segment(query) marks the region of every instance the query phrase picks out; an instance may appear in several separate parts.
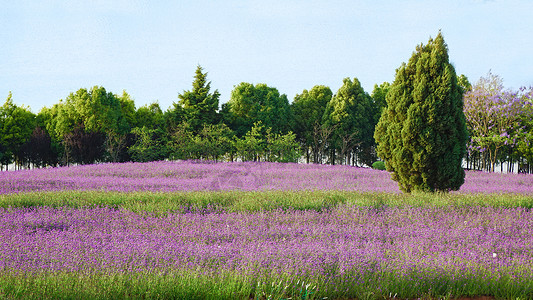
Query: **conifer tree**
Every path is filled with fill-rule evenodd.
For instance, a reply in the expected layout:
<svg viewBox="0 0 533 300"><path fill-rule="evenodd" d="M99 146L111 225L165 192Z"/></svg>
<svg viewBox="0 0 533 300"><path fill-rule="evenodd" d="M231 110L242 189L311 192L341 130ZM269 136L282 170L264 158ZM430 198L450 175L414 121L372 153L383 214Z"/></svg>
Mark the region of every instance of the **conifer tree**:
<svg viewBox="0 0 533 300"><path fill-rule="evenodd" d="M392 173L392 178L399 183L400 189L405 192L418 191L443 191L458 190L463 183L465 174L461 164L466 151L467 132L463 110L462 90L458 83L454 68L449 61L447 46L440 32L435 39L430 39L427 45L419 44L407 64L403 63L397 71L395 79L386 98L387 105L376 128L375 135L378 156L385 160L387 169Z"/></svg>
<svg viewBox="0 0 533 300"><path fill-rule="evenodd" d="M193 83L193 89L190 91L185 91L179 95L179 102L185 113L185 119L193 128L196 133L200 131L204 124L214 124L218 123L218 119L219 99L220 95L217 89L212 93L210 94L211 82L207 82L207 73L202 73L203 69L201 66L197 66Z"/></svg>

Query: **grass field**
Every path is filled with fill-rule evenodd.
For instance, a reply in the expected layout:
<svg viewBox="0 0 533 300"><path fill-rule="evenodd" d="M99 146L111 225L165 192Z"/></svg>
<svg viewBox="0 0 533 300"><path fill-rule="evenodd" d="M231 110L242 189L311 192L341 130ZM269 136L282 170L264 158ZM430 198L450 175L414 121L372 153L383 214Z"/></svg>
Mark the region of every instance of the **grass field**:
<svg viewBox="0 0 533 300"><path fill-rule="evenodd" d="M451 298L485 296L506 299L533 299L533 215L532 176L468 172L465 187L461 191L448 194L401 194L393 188L386 172L349 167L284 164L217 164L184 162L180 163L162 163L91 166L0 173L0 298L95 299L141 298L146 299L329 299ZM505 185L498 192L491 186L484 190L479 184Z"/></svg>

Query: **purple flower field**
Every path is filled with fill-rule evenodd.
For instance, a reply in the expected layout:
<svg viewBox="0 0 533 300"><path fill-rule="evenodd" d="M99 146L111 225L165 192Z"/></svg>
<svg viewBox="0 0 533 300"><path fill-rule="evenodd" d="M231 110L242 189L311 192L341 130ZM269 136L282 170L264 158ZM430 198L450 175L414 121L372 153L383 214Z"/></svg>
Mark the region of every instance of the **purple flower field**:
<svg viewBox="0 0 533 300"><path fill-rule="evenodd" d="M59 290L58 298L76 298L80 289L90 298L147 298L142 289L149 291L167 285L169 298L206 298L199 291L205 288L221 291L230 286L228 293L211 294L212 299L283 299L390 298L396 293L402 298L437 296L491 295L503 298L533 298L533 211L524 200L525 207L505 206L533 195L533 175L487 173L467 171L465 183L457 195L464 205L430 205L428 199L441 199L444 195L413 195L411 205L384 204L383 198L398 198L400 191L387 172L346 166L267 163L216 163L183 161L167 162L110 164L0 172L0 197L20 198L23 207L7 204L0 208L0 298L39 298L52 290ZM302 209L285 205L272 206L254 198L258 193L235 193L250 203L256 200L260 209L239 211L226 210L223 206L203 206L198 210L174 210L165 208L169 201L154 202L157 208L132 211L123 206L49 206L58 197L79 199L68 191L90 191L84 197L100 194L106 199L120 195L131 196L134 203L138 197L156 197L160 193L99 193L93 191L139 192L220 191L225 190L262 191L294 191L298 196L275 198L284 203L290 201L303 202ZM343 204L315 207L313 203L329 203L324 195L339 191L365 192L368 205ZM63 193L47 193L40 203L22 199L28 195L41 200L44 194L24 194L33 191L67 191ZM115 285L118 294L93 293L92 291ZM219 193L206 193L205 203L223 196ZM141 288L137 294L130 294L133 277ZM58 276L66 276L67 283L53 284ZM105 278L101 286L91 278ZM297 192L319 190L325 193ZM176 282L186 282L177 289ZM199 282L195 288L191 282Z"/></svg>
<svg viewBox="0 0 533 300"><path fill-rule="evenodd" d="M347 280L354 284L371 274L378 277L393 273L414 283L429 278L445 278L449 280L480 280L492 284L502 281L532 282L533 275L533 211L520 208L507 209L503 208L385 208L381 209L344 206L328 212L304 211L272 211L252 213L230 213L226 212L174 214L159 217L105 208L79 209L62 208L0 209L0 270L15 272L63 271L88 273L125 272L161 272L177 269L201 270L207 273L230 271L256 276L273 273L320 282Z"/></svg>
<svg viewBox="0 0 533 300"><path fill-rule="evenodd" d="M0 172L0 194L34 191L84 190L125 191L160 191L164 192L210 190L208 191L227 190L338 190L370 192L400 193L396 182L391 180L388 172L347 166L339 166L304 164L262 163L247 162L243 163L202 163L186 161L174 162L127 163L117 164L105 164L16 171L12 172ZM533 195L533 175L488 173L467 170L465 182L459 193L516 193Z"/></svg>

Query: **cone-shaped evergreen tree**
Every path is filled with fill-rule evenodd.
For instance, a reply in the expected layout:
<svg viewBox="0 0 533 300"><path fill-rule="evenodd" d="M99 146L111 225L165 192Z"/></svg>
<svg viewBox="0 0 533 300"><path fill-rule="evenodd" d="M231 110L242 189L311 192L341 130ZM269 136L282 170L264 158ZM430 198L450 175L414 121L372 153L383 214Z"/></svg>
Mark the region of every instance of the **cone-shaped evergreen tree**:
<svg viewBox="0 0 533 300"><path fill-rule="evenodd" d="M457 82L457 77L453 66L449 63L448 50L440 31L435 39L430 39L427 45L419 45L407 64L403 63L396 73L396 77L386 98L387 106L380 118L374 136L378 144L377 149L378 156L385 160L387 169L392 173L392 178L399 183L400 189L405 192L417 191L443 191L458 190L463 183L465 174L462 168L462 160L466 151L467 132L463 110L462 91Z"/></svg>
<svg viewBox="0 0 533 300"><path fill-rule="evenodd" d="M179 104L183 107L185 114L185 119L192 127L195 132L199 132L204 124L214 124L218 122L219 97L221 96L217 90L210 94L211 82L207 82L207 73L203 73L203 68L198 65L195 74L193 85L193 89L190 91L185 91L177 97L180 99Z"/></svg>

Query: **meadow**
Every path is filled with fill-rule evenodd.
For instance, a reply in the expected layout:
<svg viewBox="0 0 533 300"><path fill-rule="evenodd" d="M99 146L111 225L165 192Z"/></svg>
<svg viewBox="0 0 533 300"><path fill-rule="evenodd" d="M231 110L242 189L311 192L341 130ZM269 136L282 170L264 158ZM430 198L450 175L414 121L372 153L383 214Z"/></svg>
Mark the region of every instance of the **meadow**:
<svg viewBox="0 0 533 300"><path fill-rule="evenodd" d="M401 194L387 172L353 167L265 163L204 163L185 161L94 165L18 171L0 173L0 298L47 299L117 298L170 299L430 299L487 296L504 299L533 299L533 179L533 175L499 174L467 171L466 181L460 191L447 194Z"/></svg>

